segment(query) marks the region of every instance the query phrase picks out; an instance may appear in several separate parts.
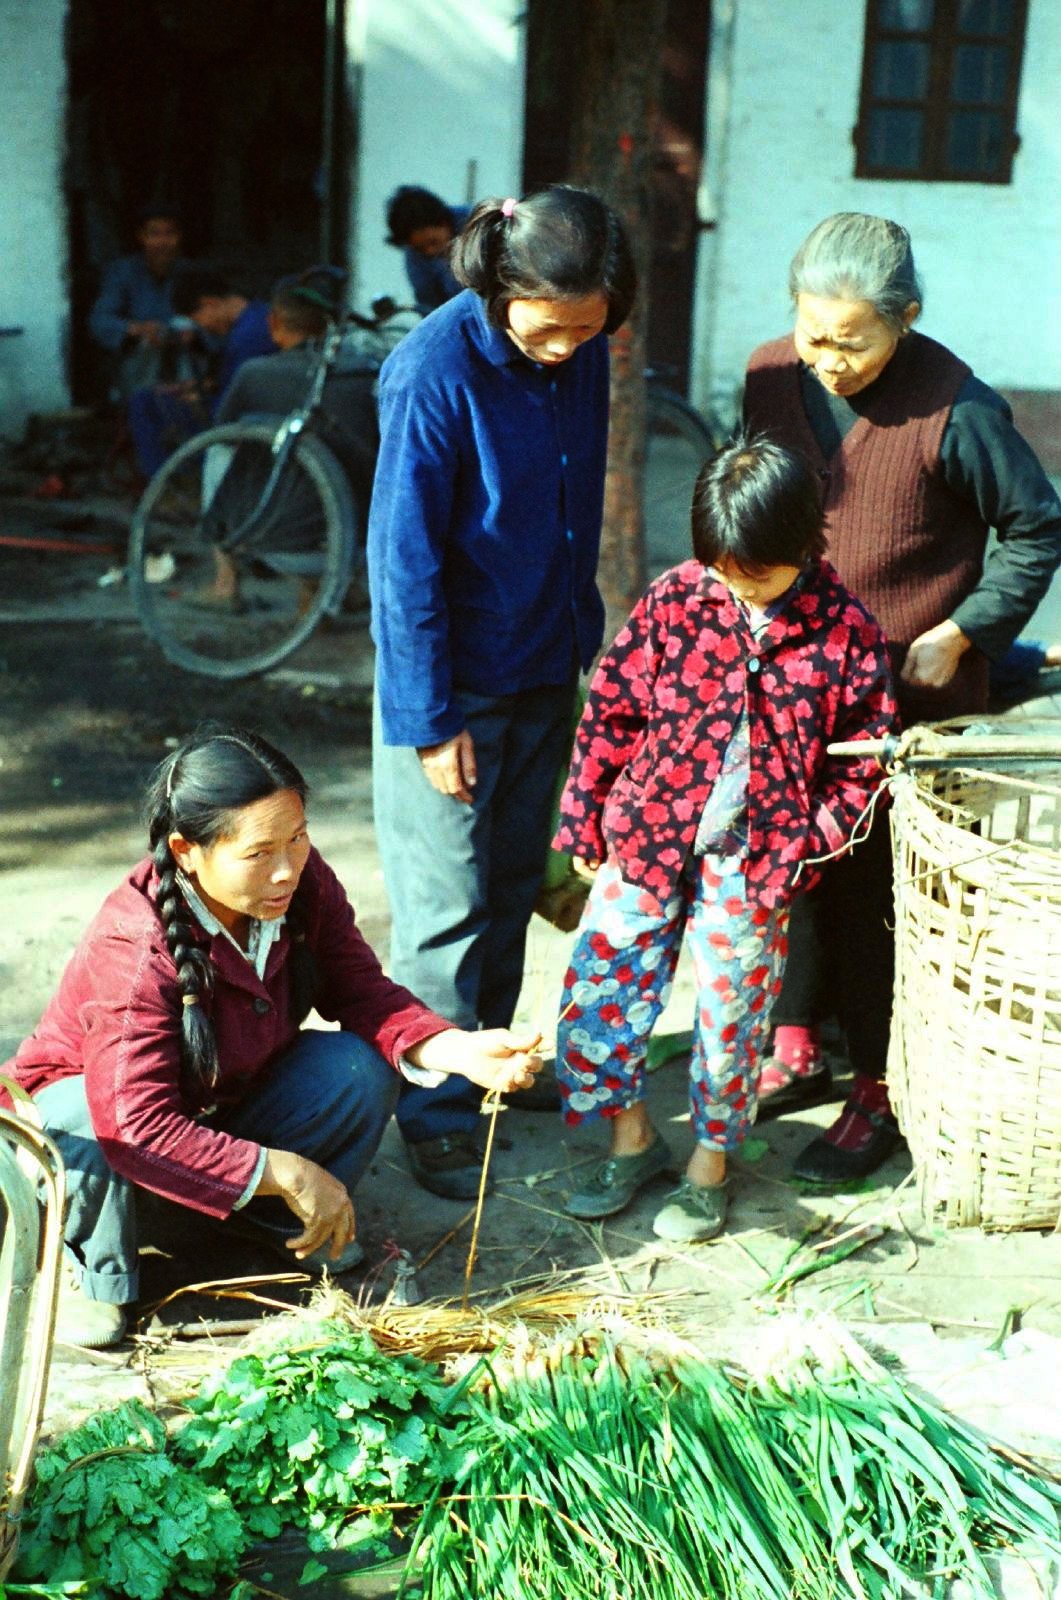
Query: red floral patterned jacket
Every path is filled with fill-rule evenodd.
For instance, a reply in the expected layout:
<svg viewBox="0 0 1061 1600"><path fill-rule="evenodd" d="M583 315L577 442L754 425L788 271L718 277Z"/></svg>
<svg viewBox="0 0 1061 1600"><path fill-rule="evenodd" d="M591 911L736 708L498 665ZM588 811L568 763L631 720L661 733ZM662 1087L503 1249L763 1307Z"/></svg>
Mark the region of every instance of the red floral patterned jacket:
<svg viewBox="0 0 1061 1600"><path fill-rule="evenodd" d="M797 865L842 848L883 774L875 761L829 758L825 747L832 741L882 737L892 728L896 714L884 637L878 625L824 560L756 641L728 590L694 560L661 575L645 593L597 669L576 735L572 767L562 798L554 848L592 860L615 856L623 877L664 899L674 890L693 845L700 816L746 701L751 751L746 872L751 900L764 905L783 904L818 877L806 866L796 880Z"/></svg>

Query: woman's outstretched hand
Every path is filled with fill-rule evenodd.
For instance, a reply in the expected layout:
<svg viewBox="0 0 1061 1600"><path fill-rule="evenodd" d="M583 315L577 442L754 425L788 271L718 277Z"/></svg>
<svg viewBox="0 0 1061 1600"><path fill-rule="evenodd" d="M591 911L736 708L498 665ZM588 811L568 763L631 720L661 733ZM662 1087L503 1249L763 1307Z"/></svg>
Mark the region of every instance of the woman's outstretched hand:
<svg viewBox="0 0 1061 1600"><path fill-rule="evenodd" d="M255 1196L279 1195L303 1225L303 1233L287 1242L294 1256L299 1260L321 1247L330 1246L330 1254L335 1259L356 1236L356 1218L352 1201L344 1185L312 1160L286 1151L269 1149Z"/></svg>
<svg viewBox="0 0 1061 1600"><path fill-rule="evenodd" d="M438 745L417 748L417 753L424 772L432 786L439 792L468 804L472 803L476 777L476 763L472 735L465 729L453 738Z"/></svg>
<svg viewBox="0 0 1061 1600"><path fill-rule="evenodd" d="M529 1087L542 1066L541 1058L535 1053L542 1042L540 1033L531 1031L519 1037L507 1028L473 1031L448 1029L430 1037L406 1052L406 1056L413 1064L433 1071L462 1074L485 1089L505 1093Z"/></svg>

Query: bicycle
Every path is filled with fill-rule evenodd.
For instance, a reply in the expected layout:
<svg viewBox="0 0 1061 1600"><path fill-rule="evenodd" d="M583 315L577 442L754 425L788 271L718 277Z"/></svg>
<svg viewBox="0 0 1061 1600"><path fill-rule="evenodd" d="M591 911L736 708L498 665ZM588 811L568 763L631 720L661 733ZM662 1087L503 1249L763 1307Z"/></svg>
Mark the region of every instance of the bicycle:
<svg viewBox="0 0 1061 1600"><path fill-rule="evenodd" d="M352 326L356 331L354 355L373 374L408 328L397 319L413 312L379 296L369 318L353 311L336 321L323 340L302 405L281 420L251 417L209 429L182 445L153 478L134 513L127 563L132 599L146 632L177 667L217 679L233 680L275 668L306 641L325 617L339 615L364 542L367 490L360 497L328 439L324 390ZM696 473L718 445L710 427L692 406L649 371L646 449L646 547L652 575L689 555L689 510Z"/></svg>
<svg viewBox="0 0 1061 1600"><path fill-rule="evenodd" d="M667 386L660 372L650 369L647 373L646 447L644 489L644 513L646 568L650 578L691 557L690 518L693 489L701 466L725 443L726 431L714 417L707 419L678 393Z"/></svg>
<svg viewBox="0 0 1061 1600"><path fill-rule="evenodd" d="M311 370L303 403L281 419L250 416L200 432L177 449L150 482L134 513L127 554L131 597L146 632L177 667L217 679L237 679L271 670L299 647L325 618L338 616L363 547L367 495L355 493L353 480L334 450L324 389L343 352L352 358L346 371L374 375L408 327L397 320L410 310L380 296L368 317L352 311L337 317L325 335Z"/></svg>

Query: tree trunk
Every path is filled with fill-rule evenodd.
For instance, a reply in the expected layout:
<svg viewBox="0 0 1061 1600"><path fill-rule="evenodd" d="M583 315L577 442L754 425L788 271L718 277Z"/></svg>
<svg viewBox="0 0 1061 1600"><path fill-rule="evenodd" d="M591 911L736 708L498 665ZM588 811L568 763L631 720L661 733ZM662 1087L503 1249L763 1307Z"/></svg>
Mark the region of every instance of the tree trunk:
<svg viewBox="0 0 1061 1600"><path fill-rule="evenodd" d="M582 66L572 136L572 181L600 194L620 215L628 231L638 270L639 290L634 312L612 340L611 417L599 580L607 609L606 640L611 640L645 587L643 495L645 443L645 371L647 343L648 281L651 250L651 179L666 0L585 0L582 9Z"/></svg>

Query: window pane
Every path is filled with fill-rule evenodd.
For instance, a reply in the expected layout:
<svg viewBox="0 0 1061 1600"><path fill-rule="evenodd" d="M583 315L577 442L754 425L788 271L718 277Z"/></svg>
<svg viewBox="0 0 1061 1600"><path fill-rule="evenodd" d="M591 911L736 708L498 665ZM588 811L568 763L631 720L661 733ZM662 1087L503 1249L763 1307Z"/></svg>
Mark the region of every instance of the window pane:
<svg viewBox="0 0 1061 1600"><path fill-rule="evenodd" d="M879 0L877 22L880 29L901 32L912 32L929 31L933 22L934 0Z"/></svg>
<svg viewBox="0 0 1061 1600"><path fill-rule="evenodd" d="M1003 46L960 44L955 49L951 96L951 100L981 105L997 105L1005 102L1009 51Z"/></svg>
<svg viewBox="0 0 1061 1600"><path fill-rule="evenodd" d="M959 0L958 31L966 33L977 33L997 37L1007 35L1013 27L1013 0Z"/></svg>
<svg viewBox="0 0 1061 1600"><path fill-rule="evenodd" d="M1001 170L1003 160L1004 120L998 113L978 111L954 111L948 119L948 141L947 164L951 174L963 176L992 176Z"/></svg>
<svg viewBox="0 0 1061 1600"><path fill-rule="evenodd" d="M929 67L929 44L915 41L880 41L873 52L872 93L875 99L921 100L926 97Z"/></svg>
<svg viewBox="0 0 1061 1600"><path fill-rule="evenodd" d="M866 148L866 162L871 168L892 169L914 172L921 166L924 114L919 110L876 107L870 112Z"/></svg>

